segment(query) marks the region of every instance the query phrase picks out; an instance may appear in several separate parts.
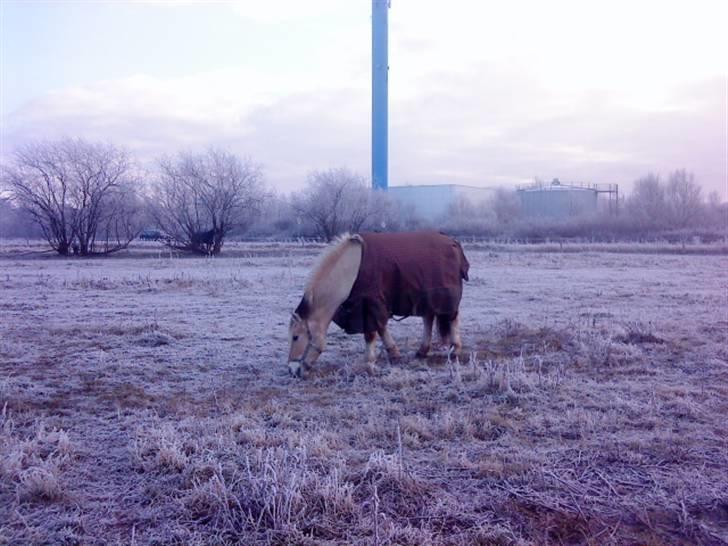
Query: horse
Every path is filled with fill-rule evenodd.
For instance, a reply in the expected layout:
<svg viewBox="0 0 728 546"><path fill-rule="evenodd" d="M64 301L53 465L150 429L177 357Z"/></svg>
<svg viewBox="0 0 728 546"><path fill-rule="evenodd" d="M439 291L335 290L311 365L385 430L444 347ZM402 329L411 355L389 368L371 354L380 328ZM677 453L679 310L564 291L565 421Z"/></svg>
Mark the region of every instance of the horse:
<svg viewBox="0 0 728 546"><path fill-rule="evenodd" d="M220 232L214 228L206 231L199 231L192 234L191 240L192 244L200 246L203 245L210 246L214 243L215 235Z"/></svg>
<svg viewBox="0 0 728 546"><path fill-rule="evenodd" d="M365 233L342 236L325 251L312 271L303 295L290 320L288 369L291 375L302 377L325 350L327 329L332 321L349 334L363 333L366 345L366 361L371 364L376 361L375 342L378 335L382 340L391 360L400 359L400 352L386 325L391 317L420 316L423 320L423 336L416 356L423 359L430 352L433 324L436 320L442 342L459 355L462 345L459 330L459 306L462 295L463 280L468 280L469 263L460 244L450 237L438 232L410 232L406 233Z"/></svg>

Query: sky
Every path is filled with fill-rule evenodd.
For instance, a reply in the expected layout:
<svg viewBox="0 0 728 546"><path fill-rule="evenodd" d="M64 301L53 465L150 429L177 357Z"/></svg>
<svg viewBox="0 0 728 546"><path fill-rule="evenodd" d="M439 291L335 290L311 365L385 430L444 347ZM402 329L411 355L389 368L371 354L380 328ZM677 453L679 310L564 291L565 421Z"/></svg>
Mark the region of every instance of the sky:
<svg viewBox="0 0 728 546"><path fill-rule="evenodd" d="M479 0L393 0L389 14L390 114L389 180L391 185L453 183L487 187L508 186L555 178L565 182L617 183L627 193L633 181L651 171L665 177L676 168L692 171L706 194L716 190L724 201L728 198L728 3L723 0L663 1L521 0L490 2ZM129 149L143 166L152 166L161 155L221 147L262 165L268 185L282 193L301 190L311 170L344 166L370 177L371 61L371 0L77 1L0 0L0 159L5 160L24 142L69 137L112 142Z"/></svg>

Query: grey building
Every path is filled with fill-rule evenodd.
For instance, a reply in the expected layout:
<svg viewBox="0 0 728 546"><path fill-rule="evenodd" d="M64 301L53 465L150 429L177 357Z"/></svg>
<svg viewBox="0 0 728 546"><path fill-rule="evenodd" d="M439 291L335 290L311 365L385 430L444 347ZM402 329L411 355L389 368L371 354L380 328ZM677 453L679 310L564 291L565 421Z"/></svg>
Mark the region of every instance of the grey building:
<svg viewBox="0 0 728 546"><path fill-rule="evenodd" d="M461 200L466 200L471 204L477 206L492 197L495 189L452 184L434 185L390 186L387 191L390 196L405 207L411 208L416 215L424 219L433 220L439 219L448 214L452 207Z"/></svg>

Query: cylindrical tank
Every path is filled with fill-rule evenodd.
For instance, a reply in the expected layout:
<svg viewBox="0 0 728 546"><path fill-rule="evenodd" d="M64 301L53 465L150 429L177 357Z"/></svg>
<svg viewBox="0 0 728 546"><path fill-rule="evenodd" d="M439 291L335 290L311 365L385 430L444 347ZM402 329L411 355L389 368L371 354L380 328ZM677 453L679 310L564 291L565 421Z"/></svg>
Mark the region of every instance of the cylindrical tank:
<svg viewBox="0 0 728 546"><path fill-rule="evenodd" d="M598 192L591 188L565 185L555 183L549 185L537 186L521 189L518 192L521 201L522 213L526 216L537 217L566 218L588 213L595 213L597 209L597 202Z"/></svg>

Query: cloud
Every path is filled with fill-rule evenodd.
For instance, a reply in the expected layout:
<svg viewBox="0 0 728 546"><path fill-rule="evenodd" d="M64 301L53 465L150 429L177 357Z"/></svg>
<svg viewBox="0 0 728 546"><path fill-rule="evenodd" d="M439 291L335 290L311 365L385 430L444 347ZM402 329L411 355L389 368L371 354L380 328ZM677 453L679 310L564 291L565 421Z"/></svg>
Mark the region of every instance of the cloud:
<svg viewBox="0 0 728 546"><path fill-rule="evenodd" d="M625 103L619 95L603 90L573 90L563 95L538 79L514 68L505 68L499 64L482 63L471 66L469 74L444 71L419 80L417 97L401 98L391 106L391 139L393 180L432 183L455 179L463 183L486 185L508 181L515 184L539 176L591 182L617 182L625 187L648 170L663 171L684 167L693 171L706 188L725 191L726 97L726 82L721 78L712 78L696 83L674 87L665 96L671 108L643 108Z"/></svg>
<svg viewBox="0 0 728 546"><path fill-rule="evenodd" d="M270 182L286 192L302 184L309 170L331 166L348 165L362 172L368 172L368 146L369 96L364 92L350 88L327 90L309 89L286 94L286 86L261 81L259 75L231 71L222 73L208 73L186 78L164 79L141 76L71 88L48 94L29 103L8 117L2 128L3 155L9 153L14 146L27 141L77 136L91 140L109 140L128 147L146 164L162 155L184 150L202 149L211 145L223 146L264 164Z"/></svg>
<svg viewBox="0 0 728 546"><path fill-rule="evenodd" d="M725 191L725 81L717 78L675 88L666 97L672 108L643 109L628 105L608 91L583 90L563 95L534 76L513 67L483 61L472 65L469 71L442 70L410 75L407 84L394 80L390 112L390 179L392 184L453 182L477 185L514 184L540 178L558 177L565 181L616 182L625 187L645 172L688 168L709 190ZM309 170L345 165L368 176L370 141L370 89L359 82L301 82L291 75L268 75L242 70L225 70L167 79L139 76L63 89L36 99L8 117L2 127L3 154L22 141L71 135L94 140L109 140L128 147L143 161L150 162L161 154L219 145L263 164L270 184L284 192L301 187Z"/></svg>
<svg viewBox="0 0 728 546"><path fill-rule="evenodd" d="M241 16L259 21L270 22L293 18L300 18L327 12L341 5L339 0L307 0L303 2L299 0L270 0L266 1L254 0L134 0L138 4L145 4L157 7L166 7L172 9L188 6L200 6L216 8L222 7L231 9Z"/></svg>
<svg viewBox="0 0 728 546"><path fill-rule="evenodd" d="M227 4L240 16L260 23L273 24L289 20L324 16L341 9L347 6L339 0L270 0L266 1L254 0L230 0Z"/></svg>

